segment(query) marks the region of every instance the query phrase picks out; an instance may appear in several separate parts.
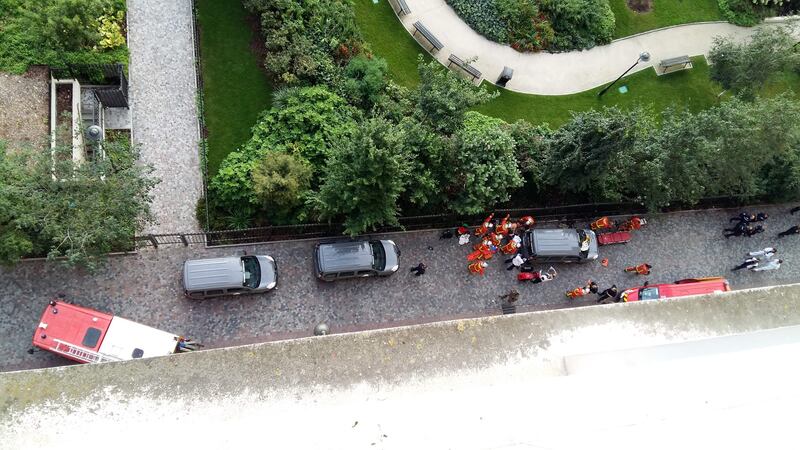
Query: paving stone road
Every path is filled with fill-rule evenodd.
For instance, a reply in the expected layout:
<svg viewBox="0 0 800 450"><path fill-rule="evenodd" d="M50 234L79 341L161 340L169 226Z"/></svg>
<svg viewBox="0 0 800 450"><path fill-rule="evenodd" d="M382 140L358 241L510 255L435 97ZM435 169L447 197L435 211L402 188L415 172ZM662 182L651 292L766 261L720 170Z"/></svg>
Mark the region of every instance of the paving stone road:
<svg viewBox="0 0 800 450"><path fill-rule="evenodd" d="M636 234L631 244L600 247L601 256L610 259L610 267L604 268L597 262L580 265L560 265L556 281L539 285L517 284L514 271L506 271L499 257L494 257L484 278L467 274L465 258L467 247L458 247L456 239L438 240L439 232L413 232L388 235L402 248L401 271L386 279L360 279L327 284L315 280L312 270L312 251L315 241L296 241L230 248L176 247L144 250L135 255L112 257L107 265L94 274L62 268L58 263L26 262L13 269L0 269L0 371L69 364L65 359L44 352L26 353L39 317L47 302L58 293L65 293L69 301L132 319L155 327L196 338L215 347L309 335L316 324L326 321L334 332L497 313L496 296L516 287L521 292L520 307L553 308L567 305L563 291L576 287L592 277L603 289L613 282L622 288L639 285L647 278L651 283L668 282L688 277L726 275L734 289L800 282L800 236L777 239L775 234L800 221L800 214L793 217L788 214L789 205L749 209L768 212L767 232L751 238L723 238L721 230L738 211L718 210L648 216L648 226ZM180 285L180 272L184 259L235 254L243 250L275 256L279 267L279 285L275 291L262 295L195 301L184 299ZM778 271L765 273L731 272L731 268L742 260L745 252L775 245L786 264ZM622 273L622 267L648 261L654 266L652 275L646 278ZM422 260L429 266L426 275L414 278L408 270Z"/></svg>

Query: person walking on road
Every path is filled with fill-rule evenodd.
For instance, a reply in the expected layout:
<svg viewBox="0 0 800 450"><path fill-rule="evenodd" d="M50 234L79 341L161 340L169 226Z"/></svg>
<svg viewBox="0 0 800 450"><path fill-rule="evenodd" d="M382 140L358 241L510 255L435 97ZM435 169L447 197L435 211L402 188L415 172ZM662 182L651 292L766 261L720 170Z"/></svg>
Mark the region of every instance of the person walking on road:
<svg viewBox="0 0 800 450"><path fill-rule="evenodd" d="M598 294L597 302L600 303L607 299L611 299L613 300L617 298L618 293L618 289L616 285L612 285L612 286L603 291Z"/></svg>
<svg viewBox="0 0 800 450"><path fill-rule="evenodd" d="M761 233L765 231L764 227L760 225L753 227L750 225L748 225L745 230L745 234L747 237L751 237L757 234Z"/></svg>
<svg viewBox="0 0 800 450"><path fill-rule="evenodd" d="M783 261L779 259L770 259L765 262L760 264L755 267L748 269L754 272L766 271L771 270L775 270L779 269Z"/></svg>
<svg viewBox="0 0 800 450"><path fill-rule="evenodd" d="M793 215L797 212L800 211L800 206L796 206L798 207L794 207L789 211L791 215Z"/></svg>
<svg viewBox="0 0 800 450"><path fill-rule="evenodd" d="M623 272L630 273L634 273L638 275L649 275L653 266L647 263L646 263L635 266L630 266L625 268Z"/></svg>
<svg viewBox="0 0 800 450"><path fill-rule="evenodd" d="M800 234L800 226L795 225L791 227L785 231L778 234L778 237L783 237L792 235L796 234Z"/></svg>
<svg viewBox="0 0 800 450"><path fill-rule="evenodd" d="M748 252L748 256L753 257L770 259L777 253L777 249L773 247L768 247L761 250Z"/></svg>
<svg viewBox="0 0 800 450"><path fill-rule="evenodd" d="M730 218L730 222L738 221L743 223L760 222L765 221L769 217L767 213L760 212L756 214L745 213L741 213L736 217Z"/></svg>
<svg viewBox="0 0 800 450"><path fill-rule="evenodd" d="M732 271L738 271L736 270L746 269L751 270L759 266L760 262L759 258L755 257L747 258L744 262L737 266L732 269Z"/></svg>
<svg viewBox="0 0 800 450"><path fill-rule="evenodd" d="M726 238L733 236L740 236L744 235L746 231L748 226L746 222L739 222L735 227L731 228L725 228L723 231Z"/></svg>
<svg viewBox="0 0 800 450"><path fill-rule="evenodd" d="M427 268L427 267L424 263L420 262L417 266L411 268L410 271L416 276L420 276L424 274Z"/></svg>

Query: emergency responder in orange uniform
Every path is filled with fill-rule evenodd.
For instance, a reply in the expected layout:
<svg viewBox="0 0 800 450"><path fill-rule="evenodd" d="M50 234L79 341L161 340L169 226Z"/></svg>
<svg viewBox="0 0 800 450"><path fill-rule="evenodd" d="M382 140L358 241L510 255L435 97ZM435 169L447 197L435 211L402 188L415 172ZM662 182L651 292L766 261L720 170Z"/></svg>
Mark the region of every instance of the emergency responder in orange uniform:
<svg viewBox="0 0 800 450"><path fill-rule="evenodd" d="M498 226L495 232L501 236L503 236L508 234L510 230L510 222L509 224L508 220L510 217L510 215L506 215Z"/></svg>
<svg viewBox="0 0 800 450"><path fill-rule="evenodd" d="M487 240L482 242L482 243L475 246L475 250L467 256L468 261L481 260L486 260L491 259L494 253L492 252L491 247Z"/></svg>
<svg viewBox="0 0 800 450"><path fill-rule="evenodd" d="M486 234L493 227L492 220L494 216L494 213L490 214L478 228L476 228L475 233L476 236L482 236Z"/></svg>
<svg viewBox="0 0 800 450"><path fill-rule="evenodd" d="M508 255L516 253L518 248L519 248L519 244L514 240L512 239L506 244L499 248L503 253L504 254Z"/></svg>
<svg viewBox="0 0 800 450"><path fill-rule="evenodd" d="M604 216L591 223L590 228L593 230L608 228L612 227L612 223L608 216Z"/></svg>
<svg viewBox="0 0 800 450"><path fill-rule="evenodd" d="M619 228L622 231L632 231L639 230L642 226L646 224L646 220L638 217L634 215L632 218L622 224Z"/></svg>
<svg viewBox="0 0 800 450"><path fill-rule="evenodd" d="M532 216L528 215L519 219L518 224L518 225L522 227L526 230L530 229L535 223L535 219Z"/></svg>
<svg viewBox="0 0 800 450"><path fill-rule="evenodd" d="M576 288L570 291L566 291L566 296L571 299L584 296L591 292L596 293L599 289L597 284L590 279L585 286Z"/></svg>
<svg viewBox="0 0 800 450"><path fill-rule="evenodd" d="M496 247L499 247L502 241L502 236L499 234L493 232L488 234L488 238L492 244Z"/></svg>
<svg viewBox="0 0 800 450"><path fill-rule="evenodd" d="M475 274L484 275L485 271L485 269L488 265L486 262L482 261L478 261L473 263L468 266L468 269L470 273Z"/></svg>
<svg viewBox="0 0 800 450"><path fill-rule="evenodd" d="M649 275L652 267L650 264L645 263L640 265L627 267L623 270L628 273L634 273L638 275Z"/></svg>

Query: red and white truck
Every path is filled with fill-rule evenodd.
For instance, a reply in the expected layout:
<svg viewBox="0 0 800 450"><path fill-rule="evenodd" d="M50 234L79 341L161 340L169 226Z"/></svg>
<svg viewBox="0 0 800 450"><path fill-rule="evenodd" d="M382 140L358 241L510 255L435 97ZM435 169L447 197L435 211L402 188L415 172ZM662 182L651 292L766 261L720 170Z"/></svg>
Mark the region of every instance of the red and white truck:
<svg viewBox="0 0 800 450"><path fill-rule="evenodd" d="M33 338L34 346L82 363L119 361L167 355L187 350L194 349L195 343L186 341L180 336L119 317L61 301L51 301L45 309Z"/></svg>

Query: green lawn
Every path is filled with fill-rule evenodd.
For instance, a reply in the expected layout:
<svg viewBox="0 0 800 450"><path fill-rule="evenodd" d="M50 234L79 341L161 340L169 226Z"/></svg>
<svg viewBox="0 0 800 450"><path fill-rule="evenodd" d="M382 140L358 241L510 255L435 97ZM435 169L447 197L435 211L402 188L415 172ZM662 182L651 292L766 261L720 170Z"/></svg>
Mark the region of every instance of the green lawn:
<svg viewBox="0 0 800 450"><path fill-rule="evenodd" d="M703 58L694 58L694 69L659 77L650 69L630 76L623 80L627 83L629 90L628 94L619 94L615 88L606 93L601 100L596 95L601 88L567 96L549 96L521 94L498 88L488 83L483 84L491 90L498 90L502 93L498 98L478 108L480 112L509 121L524 118L533 123L547 123L556 127L569 119L571 111L581 111L599 107L617 105L629 107L637 103L653 103L658 111L671 104L684 105L693 110L700 110L716 104L718 93L723 90L708 80L708 67ZM364 38L370 45L375 54L386 59L393 79L399 83L412 88L419 82L416 67L416 55L422 53L429 56L403 28L386 0L379 0L379 4L373 4L371 0L356 0L356 18ZM696 0L704 3L716 0Z"/></svg>
<svg viewBox="0 0 800 450"><path fill-rule="evenodd" d="M240 0L197 0L197 12L201 38L202 71L204 84L205 117L208 134L208 177L214 176L225 156L248 140L251 128L262 111L271 105L272 87L266 75L260 68L262 63L251 50L251 41L262 37L254 36L247 19L247 14Z"/></svg>
<svg viewBox="0 0 800 450"><path fill-rule="evenodd" d="M703 57L694 57L692 69L658 77L652 69L647 69L624 78L601 98L596 97L602 87L572 95L552 96L521 94L496 87L488 83L483 84L493 91L499 91L502 95L476 109L482 113L509 121L524 119L534 124L547 123L554 127L560 126L570 118L571 111L581 111L601 108L605 106L618 106L624 108L629 108L637 104L652 104L655 111L660 111L671 105L688 108L693 111L703 110L717 104L718 100L717 96L723 89L709 80L708 66ZM629 91L624 94L619 93L618 86L626 85Z"/></svg>
<svg viewBox="0 0 800 450"><path fill-rule="evenodd" d="M650 12L641 14L633 11L628 8L625 0L610 0L610 4L616 18L616 26L614 38L619 38L650 30L678 24L705 21L725 20L721 15L718 5L718 0L653 0L653 6Z"/></svg>
<svg viewBox="0 0 800 450"><path fill-rule="evenodd" d="M387 0L381 0L376 4L371 0L354 0L356 21L364 38L375 54L387 60L391 78L398 84L411 88L415 87L419 82L419 78L417 70L417 54L423 54L427 60L431 59L430 55L422 48L418 44L413 37L403 29L402 25L397 18Z"/></svg>

